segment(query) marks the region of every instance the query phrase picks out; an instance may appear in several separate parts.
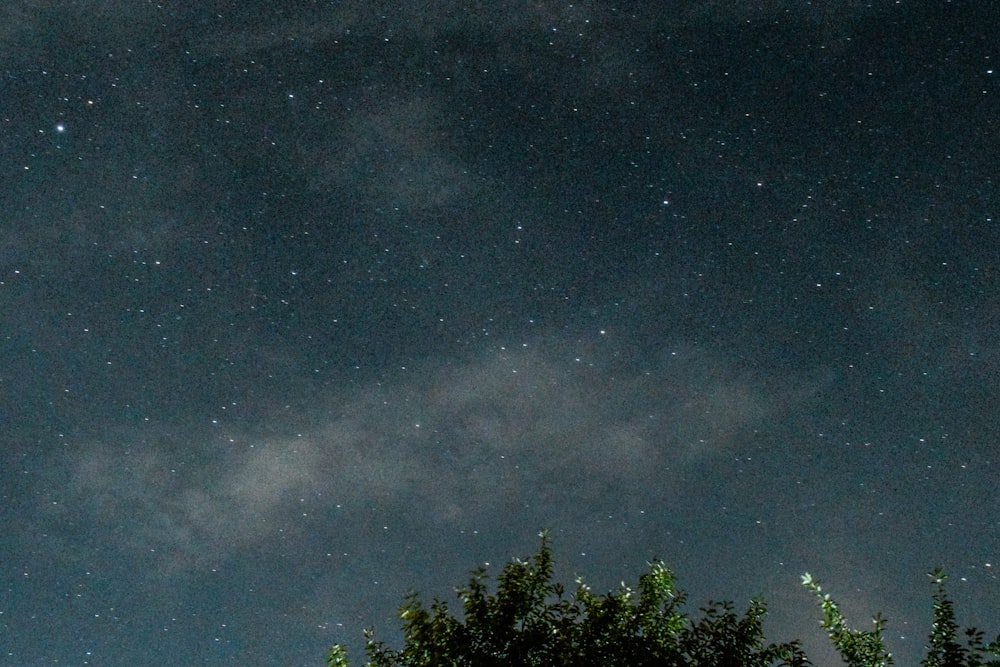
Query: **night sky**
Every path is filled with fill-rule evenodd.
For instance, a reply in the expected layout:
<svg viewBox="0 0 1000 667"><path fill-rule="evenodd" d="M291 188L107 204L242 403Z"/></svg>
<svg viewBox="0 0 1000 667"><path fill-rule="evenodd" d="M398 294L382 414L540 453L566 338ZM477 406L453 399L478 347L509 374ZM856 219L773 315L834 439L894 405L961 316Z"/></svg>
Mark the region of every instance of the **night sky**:
<svg viewBox="0 0 1000 667"><path fill-rule="evenodd" d="M359 660L364 626L398 641L396 609L408 589L449 600L474 566L532 554L542 528L551 528L560 580L583 576L600 592L637 578L652 557L668 562L693 604L767 596L769 640L803 638L814 660L829 660L815 602L799 581L807 570L820 580L858 628L881 610L900 665L922 658L931 612L929 569L945 567L960 623L1000 632L1000 227L1000 10L994 2L890 1L503 2L12 0L0 8L0 658L8 665L320 665L330 644L344 641Z"/></svg>

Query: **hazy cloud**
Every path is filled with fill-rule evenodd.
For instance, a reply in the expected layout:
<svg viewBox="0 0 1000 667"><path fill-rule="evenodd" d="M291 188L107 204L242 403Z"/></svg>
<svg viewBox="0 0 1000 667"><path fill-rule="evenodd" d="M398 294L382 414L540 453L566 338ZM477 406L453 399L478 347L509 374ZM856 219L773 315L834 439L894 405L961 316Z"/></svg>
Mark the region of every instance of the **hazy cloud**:
<svg viewBox="0 0 1000 667"><path fill-rule="evenodd" d="M650 476L667 486L705 458L727 454L755 423L793 406L797 398L777 393L727 367L723 359L678 346L656 370L613 377L556 350L499 351L461 362L442 363L356 392L319 399L308 431L264 436L260 425L245 424L205 442L169 446L139 441L126 446L95 442L70 457L74 491L96 522L121 524L123 540L162 559L162 570L210 567L237 551L268 543L312 512L329 512L332 505L349 516L371 506L419 502L426 520L455 527L479 525L511 512L530 511L568 493L585 506L610 486L623 489ZM170 439L183 439L184 425Z"/></svg>

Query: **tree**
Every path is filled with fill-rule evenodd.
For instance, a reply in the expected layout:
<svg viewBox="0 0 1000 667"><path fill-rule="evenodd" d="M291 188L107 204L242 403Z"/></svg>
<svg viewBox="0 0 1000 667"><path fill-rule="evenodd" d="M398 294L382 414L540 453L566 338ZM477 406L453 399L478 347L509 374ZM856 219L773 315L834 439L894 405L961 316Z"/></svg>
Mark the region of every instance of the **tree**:
<svg viewBox="0 0 1000 667"><path fill-rule="evenodd" d="M928 655L922 663L925 667L1000 667L1000 660L986 660L988 654L1000 659L1000 634L991 644L985 644L982 632L972 627L966 630L966 645L962 646L957 640L958 626L954 617L954 605L946 595L944 583L948 576L939 568L929 573L935 585L933 610L934 614L928 649Z"/></svg>
<svg viewBox="0 0 1000 667"><path fill-rule="evenodd" d="M660 561L653 561L639 579L636 592L624 584L618 590L598 596L579 578L571 595L552 580L553 560L548 534L542 532L540 550L528 560L514 559L497 577L495 593L491 593L485 569L475 570L466 586L455 589L462 604L462 614L453 616L446 603L435 599L427 609L415 593L408 594L400 611L405 644L399 652L387 647L366 630L368 667L771 667L776 666L803 667L811 664L797 642L766 643L761 627L767 609L762 599L754 598L740 616L729 602L709 603L695 618L682 611L687 596L677 589L673 573ZM975 627L965 631L966 644L959 643L954 607L945 590L946 575L939 569L930 573L935 585L933 622L923 667L1000 667L1000 649L1000 636L988 645ZM801 581L818 599L823 616L821 623L847 667L889 667L894 663L882 640L886 620L876 614L872 631L851 630L836 603L807 572ZM336 644L327 655L327 667L349 667L344 647Z"/></svg>
<svg viewBox="0 0 1000 667"><path fill-rule="evenodd" d="M859 631L848 628L838 606L829 595L823 593L818 581L814 580L808 572L802 576L802 583L814 593L819 600L824 616L821 624L848 667L888 667L893 664L892 655L885 649L882 634L885 624L884 618L879 614L873 618L874 627L873 631Z"/></svg>
<svg viewBox="0 0 1000 667"><path fill-rule="evenodd" d="M569 595L552 580L553 557L547 533L542 533L540 550L529 560L513 560L498 576L496 593L490 594L485 570L475 570L467 586L457 589L463 608L461 618L452 615L444 602L436 599L427 610L415 594L408 595L401 609L405 642L400 652L386 647L368 630L367 654L370 667L570 667L580 666L631 667L682 665L713 667L769 667L773 665L799 666L809 664L797 643L765 644L761 624L767 608L762 600L754 599L742 616L735 613L731 603L713 603L701 610L701 618L693 619L681 610L687 598L675 587L674 574L659 561L652 562L638 581L638 593L624 585L616 591L597 596L581 579L576 581L576 590ZM343 648L335 645L328 656L329 667L346 666Z"/></svg>
<svg viewBox="0 0 1000 667"><path fill-rule="evenodd" d="M946 593L944 583L947 577L939 567L929 574L935 584L932 628L928 639L927 656L921 663L924 667L1000 667L1000 660L987 660L988 655L1000 658L1000 636L989 645L984 642L983 633L972 627L964 631L967 637L966 646L961 645L957 639L959 627L954 618L954 606ZM849 629L837 605L828 594L824 594L818 582L807 573L802 578L803 584L818 597L824 617L820 624L826 629L831 640L848 667L887 667L893 664L891 655L885 648L882 635L886 620L880 615L873 617L874 629L870 632Z"/></svg>

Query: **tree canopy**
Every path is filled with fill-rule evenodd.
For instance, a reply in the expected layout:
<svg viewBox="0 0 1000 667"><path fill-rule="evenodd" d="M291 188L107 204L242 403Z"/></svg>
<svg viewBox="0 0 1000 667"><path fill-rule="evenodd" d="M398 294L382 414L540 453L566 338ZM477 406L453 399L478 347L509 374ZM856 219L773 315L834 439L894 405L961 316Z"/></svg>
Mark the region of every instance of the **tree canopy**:
<svg viewBox="0 0 1000 667"><path fill-rule="evenodd" d="M553 580L553 556L548 533L542 533L539 551L527 560L515 559L504 567L491 594L486 569L474 570L467 584L456 589L463 610L454 615L445 601L435 600L426 608L416 593L408 594L400 610L405 645L396 651L375 638L373 630L366 631L366 667L725 667L760 667L812 665L797 641L768 644L761 628L767 605L755 597L741 614L728 602L708 603L694 617L682 610L687 598L676 586L674 575L661 561L652 561L638 580L637 591L623 584L619 589L598 596L579 578L571 594ZM987 645L981 632L973 628L965 630L965 644L959 643L953 605L945 591L945 574L939 569L931 573L934 583L934 616L923 667L1000 667L1000 636ZM822 616L820 622L847 667L887 667L894 662L883 641L884 618L876 614L872 631L850 629L835 602L808 573L802 582L818 599ZM335 644L327 656L327 667L348 667L345 647Z"/></svg>

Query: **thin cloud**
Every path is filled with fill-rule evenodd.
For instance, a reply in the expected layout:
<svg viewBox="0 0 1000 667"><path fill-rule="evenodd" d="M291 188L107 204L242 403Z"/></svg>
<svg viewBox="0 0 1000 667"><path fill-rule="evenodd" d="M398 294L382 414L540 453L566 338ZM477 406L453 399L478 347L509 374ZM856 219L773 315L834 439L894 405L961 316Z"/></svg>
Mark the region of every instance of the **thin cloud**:
<svg viewBox="0 0 1000 667"><path fill-rule="evenodd" d="M335 395L317 402L312 430L279 435L255 435L256 426L181 448L138 443L123 452L107 444L93 444L71 458L74 490L96 523L121 525L121 540L163 559L163 572L211 567L246 548L264 548L304 516L342 507L355 511L376 504L389 507L419 500L428 521L457 526L480 524L528 506L538 507L567 494L585 506L610 486L625 487L651 475L664 483L707 456L717 456L737 446L748 428L790 405L787 400L726 370L716 358L691 356L686 363L613 380L604 370L586 367L556 349L493 353L477 359L442 364L351 394Z"/></svg>

